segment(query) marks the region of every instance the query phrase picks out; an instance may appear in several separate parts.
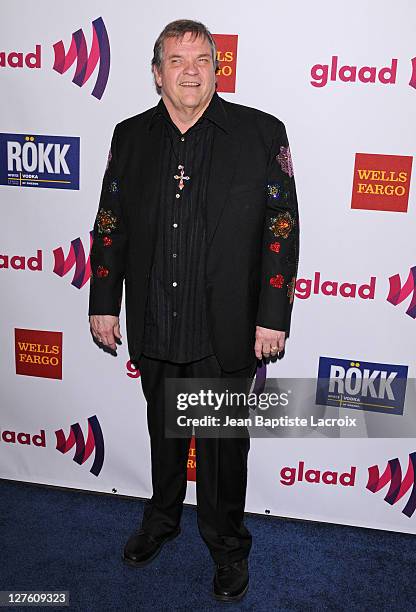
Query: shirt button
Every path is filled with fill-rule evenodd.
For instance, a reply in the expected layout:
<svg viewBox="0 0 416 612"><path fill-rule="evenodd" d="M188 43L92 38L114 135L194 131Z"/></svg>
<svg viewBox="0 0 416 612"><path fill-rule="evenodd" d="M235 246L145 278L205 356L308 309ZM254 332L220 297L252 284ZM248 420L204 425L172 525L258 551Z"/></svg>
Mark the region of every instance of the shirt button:
<svg viewBox="0 0 416 612"><path fill-rule="evenodd" d="M174 287L176 287L178 283L177 282L173 282L172 285Z"/></svg>
<svg viewBox="0 0 416 612"><path fill-rule="evenodd" d="M178 199L180 198L180 194L178 192L176 195L177 200Z"/></svg>
<svg viewBox="0 0 416 612"><path fill-rule="evenodd" d="M179 227L178 226L177 222L176 224L175 222L172 227L175 228Z"/></svg>
<svg viewBox="0 0 416 612"><path fill-rule="evenodd" d="M174 318L175 317L176 317L178 313L175 311L172 313Z"/></svg>
<svg viewBox="0 0 416 612"><path fill-rule="evenodd" d="M175 254L174 252L172 255L173 258L176 258L177 256L176 252Z"/></svg>
<svg viewBox="0 0 416 612"><path fill-rule="evenodd" d="M183 142L185 141L185 137L182 136L181 139L182 143Z"/></svg>

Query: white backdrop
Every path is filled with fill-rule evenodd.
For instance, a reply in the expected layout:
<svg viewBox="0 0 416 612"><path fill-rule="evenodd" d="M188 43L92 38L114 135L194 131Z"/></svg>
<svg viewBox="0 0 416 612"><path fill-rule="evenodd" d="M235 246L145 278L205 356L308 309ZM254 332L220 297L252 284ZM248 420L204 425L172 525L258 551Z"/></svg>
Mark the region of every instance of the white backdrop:
<svg viewBox="0 0 416 612"><path fill-rule="evenodd" d="M118 4L105 0L62 4L47 0L40 3L25 1L3 8L0 44L0 133L10 135L80 137L80 190L0 185L2 228L0 247L0 279L2 284L1 363L0 477L144 497L150 496L150 461L144 402L139 379L128 376L126 341L115 358L97 349L90 337L88 325L88 283L78 290L71 282L75 267L62 277L54 272L54 249L61 247L66 258L72 241L80 237L88 255L90 229L94 221L112 130L117 122L157 104L158 99L151 80L150 62L154 41L167 22L182 17L202 20L214 34L238 34L236 92L220 94L228 100L264 110L284 120L291 144L301 217L301 250L299 279L312 279L319 270L322 280L363 284L376 277L374 300L313 294L306 299L295 298L291 335L284 360L268 368L269 377L316 377L320 356L409 367L409 378L415 378L414 347L416 322L406 313L411 296L395 307L387 301L390 276L399 273L403 284L415 262L414 238L415 194L411 185L408 213L350 208L356 153L414 156L416 89L408 86L415 49L414 25L416 6L407 1L373 3L354 0L343 3L324 1L291 3L267 0L223 4L215 0L196 11L194 2L182 1L180 11L165 0L153 5L126 0ZM399 458L404 478L410 453L416 450L415 439L284 439L252 440L247 505L249 511L415 533L415 518L402 513L411 491L393 506L383 501L389 486L374 494L367 490L368 467L377 464L382 474L389 459ZM101 101L91 95L98 69L81 88L72 83L76 64L61 75L54 68L53 44L62 40L68 52L72 33L82 27L90 50L93 20L102 16L112 49L109 79ZM14 329L62 332L62 380L16 373ZM330 65L334 55L341 65L387 67L398 59L395 83L330 81L323 87L311 86L311 68L317 64ZM56 451L56 431L62 429L66 438L76 422L87 439L89 416L97 416L104 442L103 465L97 476L90 472L95 450L80 466L74 460L75 446L66 453ZM297 481L291 487L281 483L280 471L285 467L296 467L303 460L306 468L344 472L357 468L354 487ZM41 68L11 67L7 62L10 52L33 53L41 45ZM31 257L42 251L42 270L13 269L11 256ZM45 446L15 442L8 431L35 435L45 431ZM383 415L387 428L401 419L401 415ZM189 482L187 500L195 502L195 482ZM408 402L404 414L415 410Z"/></svg>

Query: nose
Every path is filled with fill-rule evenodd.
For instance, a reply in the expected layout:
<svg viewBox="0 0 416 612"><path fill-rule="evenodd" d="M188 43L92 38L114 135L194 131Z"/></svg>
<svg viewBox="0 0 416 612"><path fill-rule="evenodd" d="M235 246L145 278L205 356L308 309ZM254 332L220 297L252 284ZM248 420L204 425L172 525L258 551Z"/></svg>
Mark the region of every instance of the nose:
<svg viewBox="0 0 416 612"><path fill-rule="evenodd" d="M195 61L191 60L190 60L186 62L186 63L183 70L184 73L190 75L196 75L199 73L198 66Z"/></svg>

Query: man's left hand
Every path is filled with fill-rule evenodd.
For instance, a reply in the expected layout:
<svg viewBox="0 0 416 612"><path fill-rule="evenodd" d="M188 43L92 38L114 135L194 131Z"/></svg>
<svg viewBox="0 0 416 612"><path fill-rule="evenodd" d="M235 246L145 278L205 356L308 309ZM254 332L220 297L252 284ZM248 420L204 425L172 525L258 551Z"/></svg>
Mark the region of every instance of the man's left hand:
<svg viewBox="0 0 416 612"><path fill-rule="evenodd" d="M257 326L256 327L256 339L254 348L257 359L261 360L264 357L274 357L283 351L285 345L286 333L285 331L280 331Z"/></svg>

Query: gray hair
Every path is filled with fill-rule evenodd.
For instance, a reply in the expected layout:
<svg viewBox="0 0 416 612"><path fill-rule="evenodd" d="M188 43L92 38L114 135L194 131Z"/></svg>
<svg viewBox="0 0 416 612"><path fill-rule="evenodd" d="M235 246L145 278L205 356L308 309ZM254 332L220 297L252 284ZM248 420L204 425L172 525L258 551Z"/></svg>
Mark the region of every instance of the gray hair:
<svg viewBox="0 0 416 612"><path fill-rule="evenodd" d="M163 59L163 49L164 41L168 38L174 38L182 40L186 33L192 33L192 41L200 36L208 40L211 48L212 58L216 72L220 66L217 60L217 52L215 42L210 32L206 26L200 22L186 19L180 19L172 22L166 25L154 44L153 55L151 63L152 71L155 66L160 71ZM161 89L158 85L155 78L155 85L158 94L161 94Z"/></svg>

